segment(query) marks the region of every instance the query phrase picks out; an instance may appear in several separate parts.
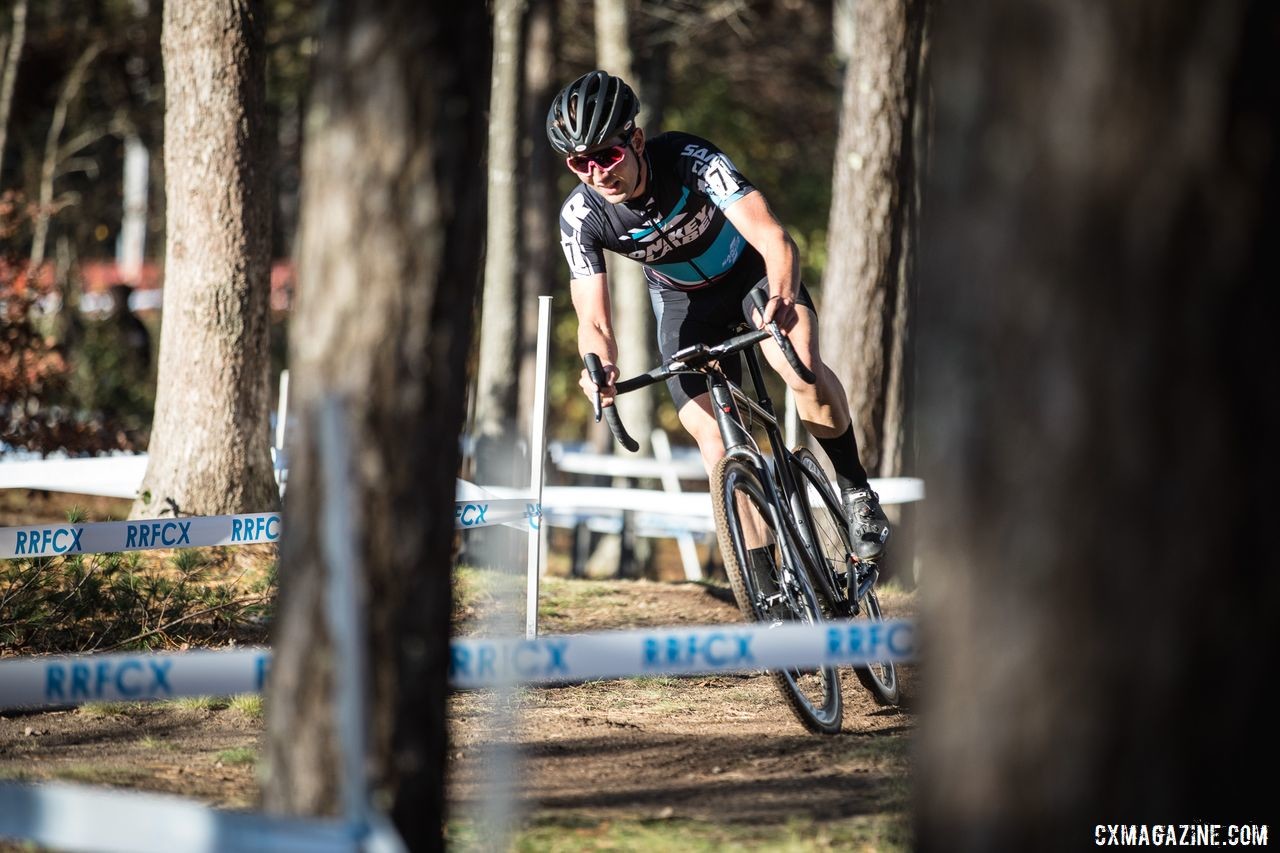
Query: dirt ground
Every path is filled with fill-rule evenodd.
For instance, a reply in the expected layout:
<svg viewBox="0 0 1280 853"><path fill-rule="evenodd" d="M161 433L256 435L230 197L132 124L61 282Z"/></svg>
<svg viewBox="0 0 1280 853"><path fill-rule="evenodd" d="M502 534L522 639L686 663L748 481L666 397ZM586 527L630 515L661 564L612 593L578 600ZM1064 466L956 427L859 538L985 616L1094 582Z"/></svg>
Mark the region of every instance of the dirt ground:
<svg viewBox="0 0 1280 853"><path fill-rule="evenodd" d="M845 730L834 738L809 735L791 715L769 676L634 679L520 690L511 703L515 722L495 716L493 697L487 690L454 694L450 700L451 739L450 792L458 827L451 827L451 846L464 848L487 819L481 805L493 797L496 783L516 779L513 795L527 827L554 826L560 838L569 826L585 847L610 823L722 828L721 840L752 847L751 837L781 832L788 849L821 847L908 848L909 752L914 720L910 707L878 708L850 671L845 673ZM100 705L74 710L0 716L0 778L31 780L62 779L180 794L227 808L252 808L258 797L257 761L263 732L261 703L196 700L156 704ZM740 618L727 589L718 585L627 580L546 579L542 595L541 628L546 633L657 625L732 622ZM473 633L500 593L484 572L462 576L455 616L461 633ZM914 616L913 594L888 590L881 596L887 616ZM913 673L908 667L902 674L907 697L913 692Z"/></svg>

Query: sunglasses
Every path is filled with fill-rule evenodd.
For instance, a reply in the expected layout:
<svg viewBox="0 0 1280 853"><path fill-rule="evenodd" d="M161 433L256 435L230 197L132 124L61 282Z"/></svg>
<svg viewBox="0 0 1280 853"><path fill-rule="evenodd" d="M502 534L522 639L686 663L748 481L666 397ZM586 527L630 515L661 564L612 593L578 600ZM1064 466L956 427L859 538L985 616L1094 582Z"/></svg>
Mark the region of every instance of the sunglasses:
<svg viewBox="0 0 1280 853"><path fill-rule="evenodd" d="M619 165L626 157L629 149L630 133L619 144L587 154L569 156L566 160L568 167L575 172L584 175L590 174L591 165L595 164L601 171L607 172Z"/></svg>

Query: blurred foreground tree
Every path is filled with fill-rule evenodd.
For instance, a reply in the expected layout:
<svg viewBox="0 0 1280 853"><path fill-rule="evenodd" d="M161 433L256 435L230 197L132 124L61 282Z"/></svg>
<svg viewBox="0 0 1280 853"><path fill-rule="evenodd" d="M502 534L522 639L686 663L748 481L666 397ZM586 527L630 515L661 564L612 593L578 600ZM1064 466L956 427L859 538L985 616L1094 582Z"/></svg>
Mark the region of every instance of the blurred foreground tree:
<svg viewBox="0 0 1280 853"><path fill-rule="evenodd" d="M992 0L951 7L935 38L937 124L920 291L921 413L930 575L923 579L927 705L921 733L919 849L954 851L1077 850L1094 846L1097 823L1274 823L1275 790L1259 780L1259 757L1274 754L1274 714L1267 683L1276 666L1274 603L1280 596L1272 532L1280 415L1273 386L1279 372L1270 299L1276 284L1280 181L1280 7L1270 2L1196 3Z"/></svg>
<svg viewBox="0 0 1280 853"><path fill-rule="evenodd" d="M321 37L305 145L298 305L291 331L291 409L304 415L288 446L291 463L280 579L281 602L269 699L267 808L304 815L331 811L337 803L338 764L331 693L335 660L322 606L327 568L320 545L322 493L316 432L308 416L329 393L345 398L357 472L351 503L359 509L361 584L366 600L373 782L410 850L442 848L453 503L468 354L483 235L485 110L489 86L488 25L483 5L472 3L362 0L333 6Z"/></svg>
<svg viewBox="0 0 1280 853"><path fill-rule="evenodd" d="M261 3L229 5L211 0L165 4L162 43L166 79L165 166L168 223L167 230L165 314L161 329L156 404L147 470L131 515L147 518L169 513L205 515L270 511L280 504L270 453L268 327L270 203L261 130L265 90Z"/></svg>

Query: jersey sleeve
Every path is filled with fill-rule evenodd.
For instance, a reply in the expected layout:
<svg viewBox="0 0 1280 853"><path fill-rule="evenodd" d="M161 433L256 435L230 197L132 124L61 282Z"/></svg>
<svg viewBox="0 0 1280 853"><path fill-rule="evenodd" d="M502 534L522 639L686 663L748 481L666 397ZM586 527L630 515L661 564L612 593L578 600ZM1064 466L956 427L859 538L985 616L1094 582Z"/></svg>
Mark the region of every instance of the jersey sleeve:
<svg viewBox="0 0 1280 853"><path fill-rule="evenodd" d="M592 225L596 218L583 195L576 191L567 198L560 211L560 222L561 244L570 272L570 279L582 278L605 272L604 252Z"/></svg>
<svg viewBox="0 0 1280 853"><path fill-rule="evenodd" d="M675 141L677 145L676 167L684 183L709 198L720 210L724 210L734 202L756 189L741 173L726 154L710 142L689 134L679 134Z"/></svg>

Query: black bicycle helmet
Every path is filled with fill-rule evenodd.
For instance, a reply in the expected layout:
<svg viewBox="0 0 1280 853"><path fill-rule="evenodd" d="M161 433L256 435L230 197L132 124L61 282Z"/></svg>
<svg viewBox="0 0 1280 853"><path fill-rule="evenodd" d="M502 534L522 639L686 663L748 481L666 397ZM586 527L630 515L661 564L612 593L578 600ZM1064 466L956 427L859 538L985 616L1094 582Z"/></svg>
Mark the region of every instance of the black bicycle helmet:
<svg viewBox="0 0 1280 853"><path fill-rule="evenodd" d="M562 154L569 155L596 147L612 137L631 130L634 126L634 119L639 109L639 102L633 90L621 79L598 69L582 76L564 88L555 98L548 113L546 125L547 136L552 146Z"/></svg>

